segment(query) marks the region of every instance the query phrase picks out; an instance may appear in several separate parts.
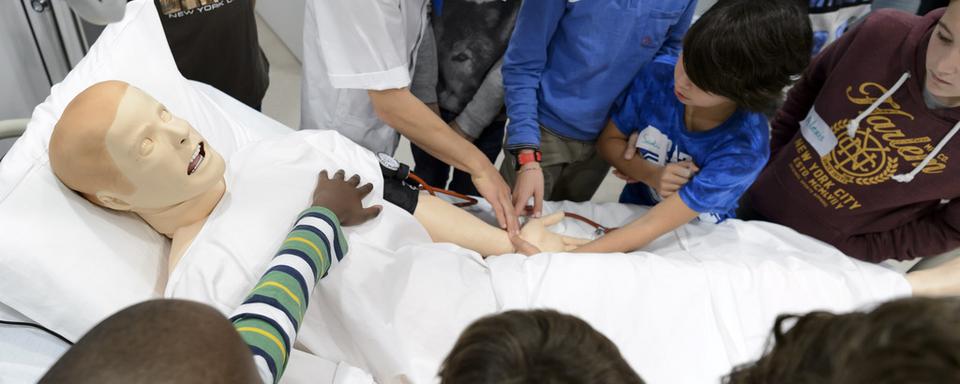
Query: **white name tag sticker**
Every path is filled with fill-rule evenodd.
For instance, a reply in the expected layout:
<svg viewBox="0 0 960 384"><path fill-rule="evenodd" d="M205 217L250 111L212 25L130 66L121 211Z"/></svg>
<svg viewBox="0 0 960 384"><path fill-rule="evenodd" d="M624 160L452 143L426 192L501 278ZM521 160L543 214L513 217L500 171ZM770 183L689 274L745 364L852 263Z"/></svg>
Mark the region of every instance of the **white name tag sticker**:
<svg viewBox="0 0 960 384"><path fill-rule="evenodd" d="M813 108L812 108L806 118L800 123L801 127L801 133L803 137L822 158L833 150L839 142L832 130Z"/></svg>
<svg viewBox="0 0 960 384"><path fill-rule="evenodd" d="M668 152L673 142L668 137L657 128L652 126L648 126L640 131L636 144L636 147L646 159L660 165L666 165Z"/></svg>

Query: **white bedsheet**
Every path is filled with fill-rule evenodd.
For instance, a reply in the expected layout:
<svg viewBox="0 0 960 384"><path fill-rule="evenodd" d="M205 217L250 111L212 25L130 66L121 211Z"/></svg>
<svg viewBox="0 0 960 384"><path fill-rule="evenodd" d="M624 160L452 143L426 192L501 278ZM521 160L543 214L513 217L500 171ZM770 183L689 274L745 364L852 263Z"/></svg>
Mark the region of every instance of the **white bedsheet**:
<svg viewBox="0 0 960 384"><path fill-rule="evenodd" d="M6 325L0 324L0 383L32 383L37 381L46 371L67 349L68 345L55 337L36 329L23 326ZM6 305L0 303L0 319L7 321L26 322L34 322Z"/></svg>
<svg viewBox="0 0 960 384"><path fill-rule="evenodd" d="M833 248L781 226L731 220L723 224L690 224L662 237L642 251L628 254L544 254L528 258L513 254L483 260L476 253L448 244L430 244L411 215L389 205L377 220L347 230L350 254L319 284L299 336L296 348L356 373L356 368L370 373L380 382L433 382L439 365L459 334L475 318L509 309L548 307L581 316L618 344L630 364L650 383L713 383L733 366L758 356L777 313L821 309L844 311L911 293L901 274L847 258ZM301 133L258 143L258 150L244 150L232 177L231 209L217 207L167 284L167 295L205 301L227 313L239 304L287 232L295 214L307 202L317 170L343 168L375 179L376 160L359 148L353 150L323 133ZM641 214L645 209L615 204L552 204L546 210L561 208L589 216L608 226L620 225ZM564 233L582 236L590 232L583 225L568 221L556 227ZM335 382L368 382L365 375L341 375L338 368ZM248 178L244 185L244 172L256 172L263 182ZM367 203L382 203L380 196L372 196Z"/></svg>
<svg viewBox="0 0 960 384"><path fill-rule="evenodd" d="M733 220L720 225L690 224L662 238L646 252L602 255L543 255L527 258L515 255L489 260L497 297L503 309L544 307L558 309L581 317L616 342L629 363L650 383L715 383L734 366L758 358L776 316L784 312L801 313L813 310L847 311L911 293L902 275L877 266L858 262L844 256L832 248L777 225ZM568 203L568 210L579 210Z"/></svg>

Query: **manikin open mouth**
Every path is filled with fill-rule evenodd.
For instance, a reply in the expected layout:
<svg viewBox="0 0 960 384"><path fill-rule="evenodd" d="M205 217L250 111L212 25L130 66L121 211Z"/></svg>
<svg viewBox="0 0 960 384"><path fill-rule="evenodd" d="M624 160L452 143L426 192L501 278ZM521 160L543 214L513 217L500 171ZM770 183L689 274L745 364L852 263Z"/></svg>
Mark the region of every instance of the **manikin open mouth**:
<svg viewBox="0 0 960 384"><path fill-rule="evenodd" d="M200 142L197 146L189 164L187 168L187 175L192 175L201 166L205 156L204 142Z"/></svg>

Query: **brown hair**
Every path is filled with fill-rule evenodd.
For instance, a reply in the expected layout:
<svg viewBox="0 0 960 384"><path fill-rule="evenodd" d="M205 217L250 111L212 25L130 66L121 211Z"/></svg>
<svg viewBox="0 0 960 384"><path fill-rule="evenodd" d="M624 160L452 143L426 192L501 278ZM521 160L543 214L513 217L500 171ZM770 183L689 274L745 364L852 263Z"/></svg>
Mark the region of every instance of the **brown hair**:
<svg viewBox="0 0 960 384"><path fill-rule="evenodd" d="M442 364L439 374L442 383L470 384L493 383L519 384L524 383L619 383L642 384L643 382L622 357L618 349L610 340L579 318L550 310L532 310L528 311L510 311L480 319L469 326L460 336L453 349Z"/></svg>
<svg viewBox="0 0 960 384"><path fill-rule="evenodd" d="M909 298L886 303L869 312L856 312L839 315L823 312L814 312L803 316L780 315L773 328L772 345L764 356L755 362L738 367L723 381L728 384L777 383L782 384L845 384L934 383L960 382L960 298ZM793 323L793 327L785 331L786 326Z"/></svg>

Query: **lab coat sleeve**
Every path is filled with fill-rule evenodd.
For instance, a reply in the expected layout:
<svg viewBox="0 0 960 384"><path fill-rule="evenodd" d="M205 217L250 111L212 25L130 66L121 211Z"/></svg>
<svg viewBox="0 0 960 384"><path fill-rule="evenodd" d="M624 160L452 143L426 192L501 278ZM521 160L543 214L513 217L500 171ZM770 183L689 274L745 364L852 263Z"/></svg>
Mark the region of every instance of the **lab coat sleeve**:
<svg viewBox="0 0 960 384"><path fill-rule="evenodd" d="M406 39L402 11L395 1L379 0L307 0L313 2L316 11L312 14L319 36L311 37L318 39L323 59L327 67L330 83L334 88L345 89L385 90L408 87L411 81L409 69L410 59L406 51Z"/></svg>

